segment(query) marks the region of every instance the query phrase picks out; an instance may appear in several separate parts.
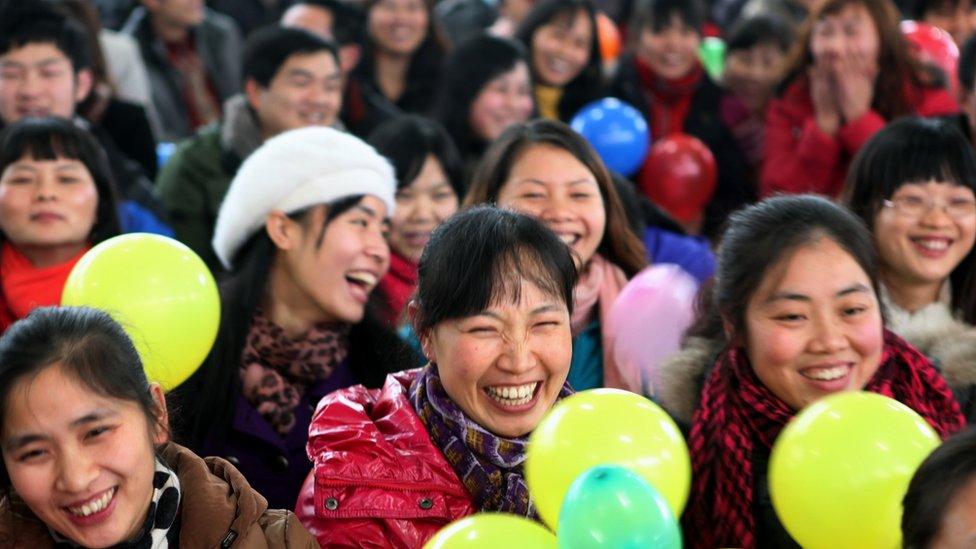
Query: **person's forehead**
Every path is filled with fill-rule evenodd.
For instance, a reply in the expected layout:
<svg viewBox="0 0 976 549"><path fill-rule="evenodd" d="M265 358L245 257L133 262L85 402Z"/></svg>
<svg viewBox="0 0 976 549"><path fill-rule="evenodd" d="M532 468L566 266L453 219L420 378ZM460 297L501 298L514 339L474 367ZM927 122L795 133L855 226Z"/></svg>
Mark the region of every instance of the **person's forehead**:
<svg viewBox="0 0 976 549"><path fill-rule="evenodd" d="M53 43L47 42L30 42L30 43L14 46L4 52L0 53L0 62L11 62L35 65L39 64L56 63L71 63L71 59Z"/></svg>

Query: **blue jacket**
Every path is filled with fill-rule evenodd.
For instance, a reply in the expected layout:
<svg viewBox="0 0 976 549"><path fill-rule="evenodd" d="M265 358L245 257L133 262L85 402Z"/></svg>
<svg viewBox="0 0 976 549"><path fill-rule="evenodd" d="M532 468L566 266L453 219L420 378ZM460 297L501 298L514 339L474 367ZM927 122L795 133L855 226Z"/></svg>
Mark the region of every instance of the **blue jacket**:
<svg viewBox="0 0 976 549"><path fill-rule="evenodd" d="M715 258L706 239L702 238L682 235L654 227L649 227L644 232L643 241L648 253L648 258L651 264L661 264L666 263L678 265L696 279L700 284L713 276L715 269Z"/></svg>

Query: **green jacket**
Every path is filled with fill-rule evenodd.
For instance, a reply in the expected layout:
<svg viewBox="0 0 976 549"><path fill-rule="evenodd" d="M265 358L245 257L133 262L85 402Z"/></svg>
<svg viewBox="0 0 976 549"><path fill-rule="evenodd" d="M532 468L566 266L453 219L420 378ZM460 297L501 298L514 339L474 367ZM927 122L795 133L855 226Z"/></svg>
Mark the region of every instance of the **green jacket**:
<svg viewBox="0 0 976 549"><path fill-rule="evenodd" d="M206 127L193 137L181 143L160 172L157 179L157 188L177 238L195 251L215 274L225 272L211 245L215 224L221 203L240 164L262 141L255 117L241 95L228 101L224 110L224 121Z"/></svg>

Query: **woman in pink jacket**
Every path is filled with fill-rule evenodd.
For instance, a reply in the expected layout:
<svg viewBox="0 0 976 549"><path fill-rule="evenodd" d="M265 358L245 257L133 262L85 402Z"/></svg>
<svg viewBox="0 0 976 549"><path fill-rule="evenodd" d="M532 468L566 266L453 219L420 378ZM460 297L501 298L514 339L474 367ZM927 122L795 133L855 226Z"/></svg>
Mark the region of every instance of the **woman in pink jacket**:
<svg viewBox="0 0 976 549"><path fill-rule="evenodd" d="M766 119L766 137L760 187L763 196L779 193L814 193L835 196L841 191L851 158L869 138L896 117L913 114L928 116L948 114L959 111L955 101L939 81L943 79L933 69L924 67L910 57L907 44L900 31L896 9L889 0L827 0L811 13L798 41L802 46L796 54L782 86L781 96L771 102Z"/></svg>
<svg viewBox="0 0 976 549"><path fill-rule="evenodd" d="M529 216L491 207L477 207L452 217L435 231L420 261L417 294L407 309L429 363L424 368L389 376L383 388L371 391L360 386L335 392L320 401L311 425L307 452L315 465L302 490L296 514L323 547L419 547L450 521L478 511L499 511L536 519L523 473L528 436L553 404L572 393L566 381L572 353L570 320L577 269L568 247L540 222Z"/></svg>

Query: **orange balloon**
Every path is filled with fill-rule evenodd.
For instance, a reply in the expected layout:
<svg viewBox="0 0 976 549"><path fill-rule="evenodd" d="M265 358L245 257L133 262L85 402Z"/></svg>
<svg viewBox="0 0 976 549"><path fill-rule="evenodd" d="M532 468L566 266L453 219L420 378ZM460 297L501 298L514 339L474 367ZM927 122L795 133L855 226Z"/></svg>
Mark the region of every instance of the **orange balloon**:
<svg viewBox="0 0 976 549"><path fill-rule="evenodd" d="M615 61L620 54L621 48L621 38L620 33L616 25L611 18L602 12L598 12L596 20L597 26L598 41L600 48L601 56L604 61Z"/></svg>

